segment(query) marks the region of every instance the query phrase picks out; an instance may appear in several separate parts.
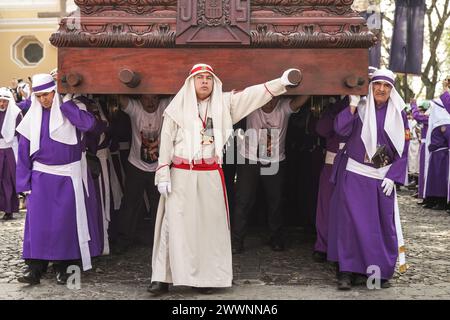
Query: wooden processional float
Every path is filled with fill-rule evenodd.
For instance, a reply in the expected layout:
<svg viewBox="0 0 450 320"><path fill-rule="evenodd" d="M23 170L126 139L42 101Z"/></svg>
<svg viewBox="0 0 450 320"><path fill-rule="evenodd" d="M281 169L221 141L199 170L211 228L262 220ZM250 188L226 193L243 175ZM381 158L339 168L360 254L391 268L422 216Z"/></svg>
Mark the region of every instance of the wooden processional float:
<svg viewBox="0 0 450 320"><path fill-rule="evenodd" d="M74 0L79 9L61 20L59 30L51 36L50 42L58 48L58 84L60 92L103 94L139 94L144 93L175 94L184 82L191 67L197 63L206 63L211 65L223 83L225 91L239 89L280 77L285 69L295 67L302 71L301 85L289 89L288 94L332 95L339 94L367 94L368 49L376 43L377 37L368 30L365 19L351 8L353 0L124 0Z"/></svg>

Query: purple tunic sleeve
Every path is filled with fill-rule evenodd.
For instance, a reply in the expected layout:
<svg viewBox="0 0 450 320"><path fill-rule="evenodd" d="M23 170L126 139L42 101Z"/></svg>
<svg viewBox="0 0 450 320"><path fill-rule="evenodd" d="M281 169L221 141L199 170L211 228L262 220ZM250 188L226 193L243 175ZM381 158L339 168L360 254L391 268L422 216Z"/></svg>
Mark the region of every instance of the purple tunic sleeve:
<svg viewBox="0 0 450 320"><path fill-rule="evenodd" d="M411 110L413 118L418 122L424 124L428 125L428 116L424 114L421 113L418 109L416 103L411 103Z"/></svg>
<svg viewBox="0 0 450 320"><path fill-rule="evenodd" d="M410 142L408 138L405 142L401 158L400 156L399 158L397 153L396 156L389 170L386 175L386 178L390 179L397 183L401 184L405 184L406 176L407 173L408 157L409 144ZM409 127L406 114L403 110L402 114L404 125L404 131L409 130Z"/></svg>
<svg viewBox="0 0 450 320"><path fill-rule="evenodd" d="M330 113L325 113L322 118L320 118L317 122L316 126L316 130L317 134L324 138L330 138L334 133L333 123L334 121Z"/></svg>
<svg viewBox="0 0 450 320"><path fill-rule="evenodd" d="M66 118L79 130L83 132L91 131L95 129L96 123L96 119L93 115L86 111L79 109L77 105L71 100L64 103L60 106L61 111Z"/></svg>
<svg viewBox="0 0 450 320"><path fill-rule="evenodd" d="M316 125L316 130L317 134L324 138L329 139L335 135L334 128L334 120L337 114L348 105L349 101L347 96L345 98L329 106L323 113L322 117L318 121Z"/></svg>
<svg viewBox="0 0 450 320"><path fill-rule="evenodd" d="M22 111L26 113L31 106L31 98L27 98L27 99L22 101L18 103L17 104L17 105Z"/></svg>
<svg viewBox="0 0 450 320"><path fill-rule="evenodd" d="M19 192L30 191L31 189L32 160L29 154L30 150L30 144L29 140L22 136L19 136L18 158L17 162L16 171L16 191Z"/></svg>
<svg viewBox="0 0 450 320"><path fill-rule="evenodd" d="M353 115L350 111L350 106L348 106L339 113L336 117L336 118L334 122L334 131L339 135L343 137L347 137L351 135L355 121L358 117L358 115L356 111Z"/></svg>
<svg viewBox="0 0 450 320"><path fill-rule="evenodd" d="M441 101L443 102L444 106L447 110L450 110L450 92L447 91L443 93L440 97Z"/></svg>

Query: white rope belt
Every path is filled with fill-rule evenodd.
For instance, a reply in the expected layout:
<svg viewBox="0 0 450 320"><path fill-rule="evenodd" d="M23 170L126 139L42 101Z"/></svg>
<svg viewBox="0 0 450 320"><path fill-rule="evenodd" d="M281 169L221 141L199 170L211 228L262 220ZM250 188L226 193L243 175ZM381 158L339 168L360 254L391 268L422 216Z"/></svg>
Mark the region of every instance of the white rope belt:
<svg viewBox="0 0 450 320"><path fill-rule="evenodd" d="M391 165L386 166L381 168L374 168L370 166L362 164L356 161L351 158L348 158L346 169L348 171L371 178L380 180L384 179Z"/></svg>
<svg viewBox="0 0 450 320"><path fill-rule="evenodd" d="M92 268L89 246L90 237L89 233L87 215L85 200L83 189L82 174L82 163L79 161L63 165L48 165L33 161L33 170L54 175L70 177L72 182L75 196L77 232L82 262L84 271Z"/></svg>
<svg viewBox="0 0 450 320"><path fill-rule="evenodd" d="M325 160L325 164L333 165L334 163L335 158L337 154L330 151L327 151L326 153Z"/></svg>
<svg viewBox="0 0 450 320"><path fill-rule="evenodd" d="M12 148L13 146L13 141L12 141L8 143L4 140L6 139L0 138L0 149L5 149Z"/></svg>

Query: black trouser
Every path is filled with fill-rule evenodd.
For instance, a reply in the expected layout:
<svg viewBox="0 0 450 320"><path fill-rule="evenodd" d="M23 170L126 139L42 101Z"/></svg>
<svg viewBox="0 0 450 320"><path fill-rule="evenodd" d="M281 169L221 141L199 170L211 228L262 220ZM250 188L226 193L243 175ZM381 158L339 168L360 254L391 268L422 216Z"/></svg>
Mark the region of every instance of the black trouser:
<svg viewBox="0 0 450 320"><path fill-rule="evenodd" d="M144 201L143 202L144 191L146 191L149 199L150 207L150 211L152 222L152 227L150 231L153 235L156 218L156 214L159 201L159 193L157 188L155 185L155 173L143 171L129 163L128 163L124 194L122 201L120 210L117 217L117 226L118 234L117 241L120 246L128 246L134 241L137 229L143 218L142 214Z"/></svg>
<svg viewBox="0 0 450 320"><path fill-rule="evenodd" d="M279 162L279 168L277 173L273 175L261 175L261 164L237 164L237 177L235 201L234 217L232 227L232 236L234 240L243 241L246 234L249 214L256 200L256 192L260 183L263 188L265 201L267 205L268 223L271 239L276 238L281 239L282 235L282 230L284 219L282 210L283 188L283 183L285 168L285 161Z"/></svg>

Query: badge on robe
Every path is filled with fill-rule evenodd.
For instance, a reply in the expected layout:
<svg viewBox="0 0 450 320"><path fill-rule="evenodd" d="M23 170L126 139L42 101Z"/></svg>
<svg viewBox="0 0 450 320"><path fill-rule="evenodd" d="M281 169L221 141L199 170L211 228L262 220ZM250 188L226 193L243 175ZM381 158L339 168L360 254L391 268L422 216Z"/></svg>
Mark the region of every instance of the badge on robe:
<svg viewBox="0 0 450 320"><path fill-rule="evenodd" d="M209 145L213 143L214 141L213 125L212 118L208 117L206 122L206 126L201 131L201 144L204 145Z"/></svg>
<svg viewBox="0 0 450 320"><path fill-rule="evenodd" d="M405 130L405 141L410 141L411 139L411 133L409 128L408 128L406 129Z"/></svg>

